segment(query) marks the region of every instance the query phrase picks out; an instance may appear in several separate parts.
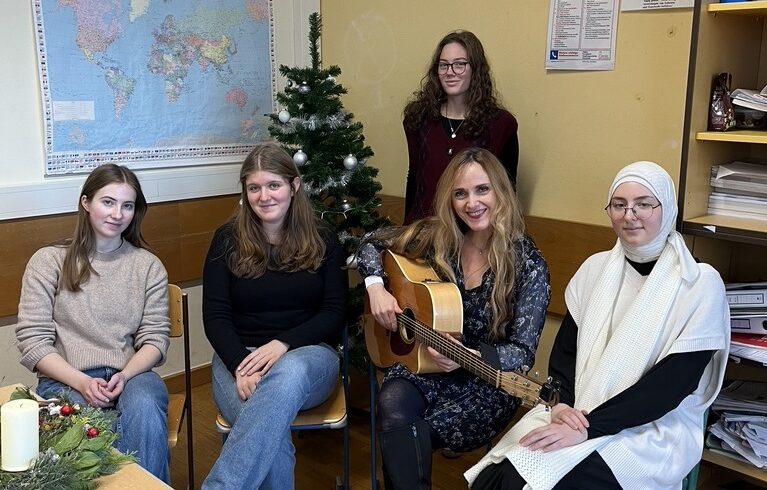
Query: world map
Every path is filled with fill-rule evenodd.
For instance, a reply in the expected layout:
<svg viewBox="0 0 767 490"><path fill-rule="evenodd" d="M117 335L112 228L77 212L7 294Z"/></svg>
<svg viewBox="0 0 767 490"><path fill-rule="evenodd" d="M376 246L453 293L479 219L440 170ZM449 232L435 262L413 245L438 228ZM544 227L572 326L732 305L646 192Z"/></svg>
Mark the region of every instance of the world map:
<svg viewBox="0 0 767 490"><path fill-rule="evenodd" d="M86 172L102 163L115 162L139 168L238 161L255 144L268 138L268 118L264 115L273 111L273 54L271 50L271 4L266 0L34 0L34 9L45 128L47 174Z"/></svg>

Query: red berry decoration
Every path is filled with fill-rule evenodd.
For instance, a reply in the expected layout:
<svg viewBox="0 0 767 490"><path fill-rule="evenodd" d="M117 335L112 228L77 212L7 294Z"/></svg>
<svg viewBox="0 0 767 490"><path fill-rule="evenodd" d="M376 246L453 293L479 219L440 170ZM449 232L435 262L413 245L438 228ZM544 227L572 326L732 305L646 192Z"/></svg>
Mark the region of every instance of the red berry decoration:
<svg viewBox="0 0 767 490"><path fill-rule="evenodd" d="M96 437L100 434L99 433L98 429L95 427L91 427L86 430L86 438L91 439Z"/></svg>
<svg viewBox="0 0 767 490"><path fill-rule="evenodd" d="M71 415L73 410L71 406L67 404L64 404L60 409L59 414L62 416L66 416L64 417Z"/></svg>

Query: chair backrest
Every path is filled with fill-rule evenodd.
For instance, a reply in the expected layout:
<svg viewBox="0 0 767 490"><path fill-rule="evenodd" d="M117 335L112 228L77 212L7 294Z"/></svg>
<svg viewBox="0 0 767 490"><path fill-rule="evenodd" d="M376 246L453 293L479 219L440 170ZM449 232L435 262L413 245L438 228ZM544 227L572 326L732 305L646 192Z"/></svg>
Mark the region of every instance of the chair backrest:
<svg viewBox="0 0 767 490"><path fill-rule="evenodd" d="M181 337L184 332L183 303L183 294L181 288L174 284L168 284L168 292L169 308L168 313L170 321L170 337Z"/></svg>

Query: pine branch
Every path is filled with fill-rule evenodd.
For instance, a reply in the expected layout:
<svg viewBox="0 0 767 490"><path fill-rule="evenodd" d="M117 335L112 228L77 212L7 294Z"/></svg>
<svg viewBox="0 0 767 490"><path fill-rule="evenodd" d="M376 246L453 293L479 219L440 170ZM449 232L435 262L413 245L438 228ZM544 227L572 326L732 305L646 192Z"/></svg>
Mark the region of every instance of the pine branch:
<svg viewBox="0 0 767 490"><path fill-rule="evenodd" d="M319 69L321 65L319 50L319 45L318 45L321 34L321 20L320 16L316 11L310 15L309 20L310 28L309 33L310 49L310 53L312 61L312 68L315 70Z"/></svg>

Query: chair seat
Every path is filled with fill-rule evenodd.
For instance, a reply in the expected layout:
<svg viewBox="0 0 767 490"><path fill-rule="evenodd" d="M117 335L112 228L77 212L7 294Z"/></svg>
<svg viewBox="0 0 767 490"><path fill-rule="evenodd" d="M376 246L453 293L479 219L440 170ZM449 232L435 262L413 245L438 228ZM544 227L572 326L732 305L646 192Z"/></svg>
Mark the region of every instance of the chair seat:
<svg viewBox="0 0 767 490"><path fill-rule="evenodd" d="M346 401L342 382L339 381L334 390L326 401L318 406L298 413L291 426L291 430L295 430L310 429L319 427L334 428L341 428L347 425ZM216 431L222 434L227 434L232 430L230 425L219 412L216 419Z"/></svg>
<svg viewBox="0 0 767 490"><path fill-rule="evenodd" d="M168 432L168 447L171 448L175 447L177 443L183 420L185 404L186 399L184 394L169 394L168 403L168 414L167 418Z"/></svg>

